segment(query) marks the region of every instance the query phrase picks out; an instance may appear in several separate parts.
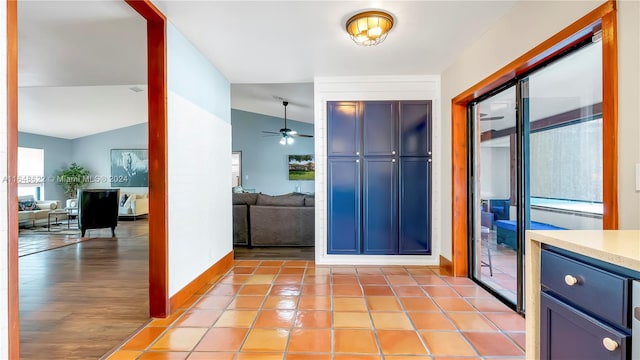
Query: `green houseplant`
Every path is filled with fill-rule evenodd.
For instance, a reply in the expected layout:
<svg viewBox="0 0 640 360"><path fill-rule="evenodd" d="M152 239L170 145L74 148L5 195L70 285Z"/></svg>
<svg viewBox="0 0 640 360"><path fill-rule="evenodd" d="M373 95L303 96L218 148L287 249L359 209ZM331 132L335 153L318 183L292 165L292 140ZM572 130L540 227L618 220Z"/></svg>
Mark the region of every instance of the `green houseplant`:
<svg viewBox="0 0 640 360"><path fill-rule="evenodd" d="M69 199L76 198L77 194L77 189L80 188L89 181L90 171L74 162L69 167L65 168L58 172L58 182L63 188L66 194Z"/></svg>

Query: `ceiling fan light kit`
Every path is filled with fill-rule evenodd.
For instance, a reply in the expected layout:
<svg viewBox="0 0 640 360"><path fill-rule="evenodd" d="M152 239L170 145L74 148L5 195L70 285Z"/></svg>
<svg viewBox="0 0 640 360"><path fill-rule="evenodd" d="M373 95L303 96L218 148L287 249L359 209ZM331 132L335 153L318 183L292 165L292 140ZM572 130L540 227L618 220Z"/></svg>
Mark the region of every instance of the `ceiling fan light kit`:
<svg viewBox="0 0 640 360"><path fill-rule="evenodd" d="M283 101L282 103L284 107L284 128L280 129L279 132L265 131L261 132L268 134L281 135L279 143L282 145L292 145L295 141L293 137L303 137L312 138L313 135L298 134L297 131L292 130L287 127L287 114L286 110L288 105L288 101Z"/></svg>
<svg viewBox="0 0 640 360"><path fill-rule="evenodd" d="M346 23L346 30L356 44L364 46L372 46L382 43L386 38L394 23L393 17L389 13L378 10L373 11L367 11L361 12L351 17Z"/></svg>

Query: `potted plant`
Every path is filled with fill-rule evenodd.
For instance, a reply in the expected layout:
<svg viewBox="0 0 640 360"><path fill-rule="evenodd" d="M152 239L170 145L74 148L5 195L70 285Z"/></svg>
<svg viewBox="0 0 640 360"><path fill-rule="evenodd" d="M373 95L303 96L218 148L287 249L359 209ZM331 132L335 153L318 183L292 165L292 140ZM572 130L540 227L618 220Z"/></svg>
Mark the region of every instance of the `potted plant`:
<svg viewBox="0 0 640 360"><path fill-rule="evenodd" d="M77 197L77 189L80 188L89 181L90 171L74 162L69 167L65 168L58 172L58 180L59 184L64 188L65 193L69 199L73 199Z"/></svg>

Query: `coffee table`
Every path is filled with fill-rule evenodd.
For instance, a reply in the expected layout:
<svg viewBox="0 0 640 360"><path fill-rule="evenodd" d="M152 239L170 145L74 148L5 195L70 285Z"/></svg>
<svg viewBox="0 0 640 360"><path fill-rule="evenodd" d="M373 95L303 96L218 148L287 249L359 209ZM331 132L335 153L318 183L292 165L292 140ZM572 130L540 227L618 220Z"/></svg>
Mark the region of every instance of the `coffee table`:
<svg viewBox="0 0 640 360"><path fill-rule="evenodd" d="M48 216L47 231L50 231L51 219L52 215L53 217L54 215L55 223L58 223L58 216L65 215L67 216L67 224L69 229L70 227L70 217L68 211L65 209L57 209L49 212L47 216Z"/></svg>

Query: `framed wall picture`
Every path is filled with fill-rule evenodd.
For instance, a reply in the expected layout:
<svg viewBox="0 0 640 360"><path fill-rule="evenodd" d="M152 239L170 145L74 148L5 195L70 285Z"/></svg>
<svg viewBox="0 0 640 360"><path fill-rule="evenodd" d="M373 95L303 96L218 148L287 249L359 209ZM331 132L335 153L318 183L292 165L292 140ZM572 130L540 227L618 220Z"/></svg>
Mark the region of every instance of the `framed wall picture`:
<svg viewBox="0 0 640 360"><path fill-rule="evenodd" d="M111 149L111 187L148 187L148 149Z"/></svg>
<svg viewBox="0 0 640 360"><path fill-rule="evenodd" d="M289 162L288 163L289 176L289 180L315 180L315 166L314 159L313 155L288 155Z"/></svg>

